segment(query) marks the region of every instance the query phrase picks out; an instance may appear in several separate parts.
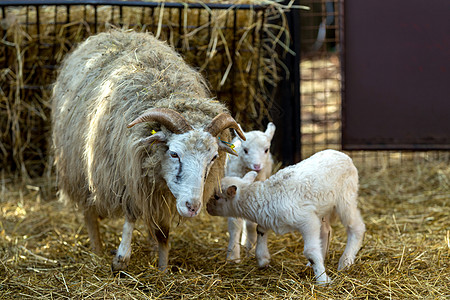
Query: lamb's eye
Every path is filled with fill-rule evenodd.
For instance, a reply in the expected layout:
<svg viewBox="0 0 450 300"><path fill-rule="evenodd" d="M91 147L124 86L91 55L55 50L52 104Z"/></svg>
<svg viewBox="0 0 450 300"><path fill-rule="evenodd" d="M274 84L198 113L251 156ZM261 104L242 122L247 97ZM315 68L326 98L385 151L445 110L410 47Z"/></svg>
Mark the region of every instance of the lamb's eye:
<svg viewBox="0 0 450 300"><path fill-rule="evenodd" d="M244 153L247 154L248 154L248 149L244 148Z"/></svg>
<svg viewBox="0 0 450 300"><path fill-rule="evenodd" d="M267 150L266 148L264 152L267 153L268 153L268 149L269 151L268 147Z"/></svg>
<svg viewBox="0 0 450 300"><path fill-rule="evenodd" d="M211 162L212 162L217 159L218 155L217 154L212 158Z"/></svg>
<svg viewBox="0 0 450 300"><path fill-rule="evenodd" d="M178 154L176 152L170 151L169 153L172 158L179 158Z"/></svg>

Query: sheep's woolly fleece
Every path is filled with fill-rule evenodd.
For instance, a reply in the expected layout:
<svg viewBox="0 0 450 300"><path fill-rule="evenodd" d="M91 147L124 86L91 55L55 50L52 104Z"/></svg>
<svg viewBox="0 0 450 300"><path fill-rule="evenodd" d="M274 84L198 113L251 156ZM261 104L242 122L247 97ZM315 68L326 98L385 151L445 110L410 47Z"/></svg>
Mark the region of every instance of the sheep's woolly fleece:
<svg viewBox="0 0 450 300"><path fill-rule="evenodd" d="M89 38L71 53L64 61L54 89L52 101L53 133L55 145L62 145L55 149L55 159L59 175L59 186L83 207L94 202L102 216L110 216L124 212L132 218L142 215L146 223L151 226L171 217L175 211L173 198L165 185L157 184L160 179L159 168L164 147L145 147L137 141L150 135L151 130L161 130L157 123L136 127L131 130L127 129L125 125L150 108L157 107L170 108L180 112L194 128L202 128L218 114L227 111L224 105L211 98L206 82L199 73L185 63L180 55L164 42L158 40L150 34L129 31L113 30ZM205 187L204 200L211 195L213 186L222 175L225 155L220 155L210 172ZM220 137L227 142L231 138L227 129ZM68 128L77 130L69 134ZM168 136L173 133L165 132Z"/></svg>

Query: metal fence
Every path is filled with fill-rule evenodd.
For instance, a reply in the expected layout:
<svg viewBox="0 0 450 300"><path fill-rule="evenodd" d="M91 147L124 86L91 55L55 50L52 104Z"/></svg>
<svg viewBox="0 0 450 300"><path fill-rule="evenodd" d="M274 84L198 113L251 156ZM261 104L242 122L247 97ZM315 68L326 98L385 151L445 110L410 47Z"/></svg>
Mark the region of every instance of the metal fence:
<svg viewBox="0 0 450 300"><path fill-rule="evenodd" d="M286 74L292 73L281 68L287 51L279 45L289 46L289 38L284 11L281 5L261 5L152 2L95 0L86 1L54 0L18 1L0 1L0 33L3 39L0 45L1 87L2 107L0 107L2 135L0 150L4 154L2 164L14 171L20 170L38 175L42 169L51 169L51 163L47 159L50 122L48 118L50 105L48 101L58 66L65 55L75 45L91 35L113 26L151 32L161 40L165 40L180 52L188 63L199 69L208 79L214 96L227 103L237 120L243 124L247 130L261 128L270 120L282 121L287 124L292 121L285 119L282 104L276 101L277 85L282 80L290 80ZM290 162L294 154L289 147L282 147L284 153L279 160ZM289 135L290 142L299 140L300 131L295 131L295 138ZM282 128L287 126L280 126L280 133L277 138L282 137ZM282 95L291 94L288 87ZM291 118L298 118L296 113ZM287 112L293 113L288 107Z"/></svg>
<svg viewBox="0 0 450 300"><path fill-rule="evenodd" d="M0 149L2 166L34 175L51 168L48 160L49 104L50 86L54 82L57 67L66 53L85 38L110 26L117 26L150 31L176 48L190 64L195 66L209 79L214 95L228 104L236 118L249 129L261 129L268 120L273 120L278 126L274 147L278 160L288 164L326 148L341 149L341 62L340 35L343 15L342 0L302 0L294 3L309 6L310 10L285 10L272 6L194 3L190 4L131 1L116 1L94 0L88 1L46 0L16 1L0 1L0 32L2 39L0 46L1 86L0 126L2 130ZM449 159L449 151L419 152L379 151L375 152L351 151L351 156L375 164L400 162L404 159ZM279 44L295 49L298 55L288 54ZM18 24L16 32L11 30L11 24Z"/></svg>

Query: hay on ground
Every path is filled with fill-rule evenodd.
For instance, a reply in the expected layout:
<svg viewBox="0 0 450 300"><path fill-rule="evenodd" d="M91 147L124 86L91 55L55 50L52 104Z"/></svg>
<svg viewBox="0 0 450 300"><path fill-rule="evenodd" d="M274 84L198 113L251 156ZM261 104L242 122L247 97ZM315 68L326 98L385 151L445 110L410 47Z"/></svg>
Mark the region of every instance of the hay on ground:
<svg viewBox="0 0 450 300"><path fill-rule="evenodd" d="M121 276L114 276L109 268L112 258L108 251L118 246L123 220L104 220L101 227L106 245L105 253L100 257L90 253L88 237L81 214L70 206L57 201L47 179L35 179L33 183L25 186L14 183L4 176L1 180L0 257L0 298L33 298L48 299L59 298L182 299L204 299L208 298L227 299L289 299L447 299L450 295L450 168L447 161L404 161L400 166L375 168L359 163L361 181L360 206L367 228L365 239L354 266L341 274L336 271L338 260L345 246L345 232L341 225L335 226L326 267L335 282L329 287L318 287L313 284L313 271L306 267L301 236L295 232L281 236L270 235L268 245L273 258L269 269L259 270L254 257L247 258L239 265L225 263L227 241L226 222L223 218L211 217L203 210L202 215L173 228L168 273L160 273L157 269L157 258L154 241L149 238L143 224L138 224L133 239L133 254L128 271Z"/></svg>

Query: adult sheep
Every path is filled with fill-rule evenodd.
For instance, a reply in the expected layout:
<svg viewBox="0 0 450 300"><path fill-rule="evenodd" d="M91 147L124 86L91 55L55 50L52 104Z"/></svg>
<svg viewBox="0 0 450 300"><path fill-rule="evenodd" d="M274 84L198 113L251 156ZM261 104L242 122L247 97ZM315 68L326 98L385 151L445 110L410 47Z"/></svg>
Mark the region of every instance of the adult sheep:
<svg viewBox="0 0 450 300"><path fill-rule="evenodd" d="M158 242L159 254L158 267L162 270L167 268L169 247L168 241L171 222L177 211L181 217L194 217L200 212L203 202L213 194L214 185L223 177L226 154L219 155L218 151L234 153L224 141L230 141L229 128L234 128L239 135L244 138L237 124L227 111L225 106L211 97L204 78L187 64L171 47L147 33L138 33L131 31L115 30L90 37L65 58L55 84L52 97L53 143L60 195L75 202L82 208L92 248L97 254L102 252L98 218L125 215L121 242L112 263L112 270L117 271L126 269L130 258L132 234L136 220L141 217L149 229L150 235L155 236ZM143 122L148 125L132 127Z"/></svg>

